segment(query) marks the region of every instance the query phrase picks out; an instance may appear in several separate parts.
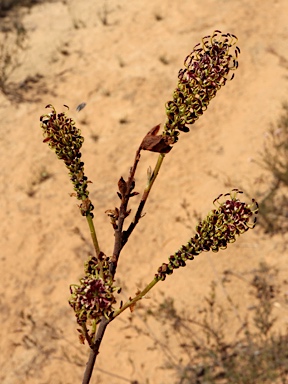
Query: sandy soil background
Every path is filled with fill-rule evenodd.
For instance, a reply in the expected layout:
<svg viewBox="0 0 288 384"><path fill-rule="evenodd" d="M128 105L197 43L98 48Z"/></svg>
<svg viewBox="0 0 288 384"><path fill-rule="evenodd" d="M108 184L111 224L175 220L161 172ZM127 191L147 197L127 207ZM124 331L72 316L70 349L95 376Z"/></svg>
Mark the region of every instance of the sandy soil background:
<svg viewBox="0 0 288 384"><path fill-rule="evenodd" d="M39 4L21 11L21 17L6 37L7 19L0 18L1 37L6 39L5 47L12 50L16 30L22 22L25 29L24 49L19 49L13 56L18 64L9 76L8 83L14 84L14 93L6 94L0 92L1 193L0 282L1 296L0 327L0 382L4 384L80 383L88 353L87 348L78 343L74 316L68 304L69 284L76 283L81 276L83 263L91 249L86 221L79 215L76 200L68 196L72 190L65 167L42 141L39 118L48 103L52 103L59 112L67 105L85 137L83 153L87 175L91 180L91 198L95 206L95 223L101 247L107 255L111 254L113 245L113 230L104 212L119 203L116 195L118 178L128 174L136 150L144 135L156 124L165 122L165 102L169 100L177 83L177 75L186 56L201 38L217 29L237 35L241 49L240 64L234 80L226 85L188 134L183 135L165 161L145 209L146 213L122 254L117 274L117 283L123 286L123 297L127 298L151 280L159 265L193 235L177 218L186 216L181 204L185 201L203 217L213 206L212 199L234 187L244 188L254 197L259 186L256 181L263 172L253 160L263 148L265 133L280 114L288 93L288 3L284 0L218 0L92 1L66 0ZM225 268L240 272L254 270L262 261L278 268L281 289L275 300L275 314L279 320L279 327L286 327L288 322L287 287L287 234L269 237L258 227L243 236L223 253L204 255L157 286L143 305L147 306L163 292L175 298L177 307L196 314L208 292L211 280L218 281ZM171 371L162 369L165 355L151 348L152 343L161 338L161 326L155 324L146 329L151 338L139 335L128 327L130 314L126 313L107 330L92 383L122 383L136 381L140 384L175 383ZM146 169L155 164L158 155L146 152L142 157L136 181L136 190L141 191L145 185ZM241 312L247 310L252 298L236 284L230 291ZM75 107L83 101L88 104L79 114ZM133 315L137 324L145 327L136 310ZM136 197L131 203L132 212L138 205ZM220 293L219 300L225 302L225 292Z"/></svg>

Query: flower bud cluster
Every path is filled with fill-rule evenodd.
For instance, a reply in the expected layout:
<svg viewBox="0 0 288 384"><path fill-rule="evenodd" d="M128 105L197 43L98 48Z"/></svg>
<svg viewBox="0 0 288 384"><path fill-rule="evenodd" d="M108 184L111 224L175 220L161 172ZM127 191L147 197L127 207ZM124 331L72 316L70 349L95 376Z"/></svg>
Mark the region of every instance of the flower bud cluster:
<svg viewBox="0 0 288 384"><path fill-rule="evenodd" d="M70 298L69 303L75 312L78 324L81 325L90 320L96 321L96 325L101 319L103 315L108 319L113 310L113 305L116 301L114 294L115 290L119 291L119 288L113 286L113 280L110 276L108 259L101 259L103 274L101 278L96 257L91 257L85 264L85 276L80 279L80 284L70 286L71 297Z"/></svg>
<svg viewBox="0 0 288 384"><path fill-rule="evenodd" d="M225 84L229 77L230 81L235 75L229 76L230 71L235 70L238 66L237 57L241 50L236 46L233 53L230 53L230 48L236 44L237 40L236 36L228 33L223 35L220 31L216 31L210 36L205 36L202 40L202 44L198 43L184 61L185 69L180 69L178 76L178 84L173 95L173 100L166 102L166 108L167 120L164 127L163 136L172 144L178 141L178 137L181 131L186 132L190 131L187 125L193 124L203 113L206 110L211 99L215 97L218 90Z"/></svg>
<svg viewBox="0 0 288 384"><path fill-rule="evenodd" d="M87 188L89 182L87 177L84 174L84 162L81 161L81 152L80 152L84 139L81 135L81 131L75 126L75 122L64 113L65 112L57 114L55 108L51 105L47 105L46 108L51 108L52 111L48 114L44 114L40 118L44 138L43 142L48 143L49 147L54 150L58 158L64 162L69 171L70 178L73 184L77 199L81 200L83 202L80 207L82 215L86 215L92 211L94 207L93 206L88 198L89 192Z"/></svg>
<svg viewBox="0 0 288 384"><path fill-rule="evenodd" d="M185 266L187 260L192 260L202 252L211 250L216 253L221 249L225 249L229 243L235 242L237 237L249 229L254 227L256 222L255 216L258 212L258 205L253 198L251 204L244 203L237 198L237 194L242 192L234 189L231 193L223 196L231 196L220 204L219 200L222 195L213 201L218 205L217 209L212 210L205 219L196 226L196 232L195 236L191 238L187 244L182 246L175 254L169 257L169 263L163 263L155 277L159 280L165 280L166 276L172 274L174 269ZM254 220L252 219L254 215Z"/></svg>

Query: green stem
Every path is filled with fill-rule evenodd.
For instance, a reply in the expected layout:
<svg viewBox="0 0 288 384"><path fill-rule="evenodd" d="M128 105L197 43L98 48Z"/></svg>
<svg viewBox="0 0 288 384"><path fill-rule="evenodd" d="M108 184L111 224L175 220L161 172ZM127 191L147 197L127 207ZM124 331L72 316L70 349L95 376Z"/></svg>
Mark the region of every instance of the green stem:
<svg viewBox="0 0 288 384"><path fill-rule="evenodd" d="M147 198L155 180L158 174L164 159L165 155L164 153L160 153L158 157L157 162L154 169L152 174L150 178L147 183L147 185L144 191L144 194L146 198L147 200Z"/></svg>
<svg viewBox="0 0 288 384"><path fill-rule="evenodd" d="M113 320L125 310L129 307L130 307L145 296L156 284L159 280L156 278L154 278L143 290L132 299L128 300L122 307L114 312L113 317L111 320L111 321Z"/></svg>
<svg viewBox="0 0 288 384"><path fill-rule="evenodd" d="M100 250L98 242L94 225L92 217L90 214L87 214L86 218L89 226L91 236L96 253L97 257L98 258L100 254Z"/></svg>
<svg viewBox="0 0 288 384"><path fill-rule="evenodd" d="M101 251L100 250L99 244L98 242L96 233L93 221L92 216L88 213L86 217L87 221L90 231L90 233L93 243L96 254L96 255L100 269L100 274L103 279L103 270L102 263L99 257Z"/></svg>

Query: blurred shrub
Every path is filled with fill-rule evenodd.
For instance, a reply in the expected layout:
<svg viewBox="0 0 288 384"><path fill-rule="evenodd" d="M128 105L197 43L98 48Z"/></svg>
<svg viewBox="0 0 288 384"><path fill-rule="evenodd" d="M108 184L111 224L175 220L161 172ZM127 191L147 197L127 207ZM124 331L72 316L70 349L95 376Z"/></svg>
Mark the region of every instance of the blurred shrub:
<svg viewBox="0 0 288 384"><path fill-rule="evenodd" d="M256 191L255 195L259 205L259 216L258 223L263 227L265 232L270 234L285 233L288 229L288 104L283 104L283 113L276 124L271 126L268 132L267 132L263 151L260 155L260 159L256 161L262 169L269 172L265 176L259 177L258 181L264 188L263 192Z"/></svg>
<svg viewBox="0 0 288 384"><path fill-rule="evenodd" d="M45 0L1 0L0 3L0 17L4 17L8 15L10 11L18 7L31 7L34 5L45 2ZM47 3L50 0L46 0Z"/></svg>
<svg viewBox="0 0 288 384"><path fill-rule="evenodd" d="M217 284L212 282L209 295L205 298L202 308L192 316L187 309L179 312L173 298L166 297L152 309L146 311L145 321L149 330L149 321L158 322L161 335L159 339L154 339L154 348L162 351L165 363L162 368L171 370L171 383L180 384L258 384L269 383L288 384L288 332L279 333L276 327L276 319L273 314L273 310L275 299L280 290L277 280L278 271L262 262L258 269L251 272L249 278L243 274L236 274L228 270L224 272L222 283L222 290L226 291L228 306L219 304L217 293ZM227 294L226 285L234 279L241 279L243 286L243 291L250 293L252 305L246 308L246 313L240 313L231 296ZM141 334L141 329L136 327L136 332ZM236 333L232 333L231 329L236 329ZM149 331L145 335L151 337ZM175 340L177 345L175 350Z"/></svg>

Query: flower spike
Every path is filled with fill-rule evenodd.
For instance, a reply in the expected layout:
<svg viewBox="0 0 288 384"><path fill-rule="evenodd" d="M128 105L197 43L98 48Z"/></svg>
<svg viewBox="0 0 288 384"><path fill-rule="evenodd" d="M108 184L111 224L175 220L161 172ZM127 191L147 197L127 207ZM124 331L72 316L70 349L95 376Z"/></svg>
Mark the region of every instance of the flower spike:
<svg viewBox="0 0 288 384"><path fill-rule="evenodd" d="M212 210L203 221L196 226L196 232L195 236L191 238L187 244L182 246L175 254L169 257L169 263L163 263L155 276L159 280L165 280L166 276L172 274L174 269L185 266L187 260L192 260L202 252L211 250L216 253L221 249L226 249L228 244L236 241L237 237L255 226L256 220L255 216L258 212L258 203L253 198L251 204L241 202L236 196L244 192L233 189L230 193L223 195L219 195L213 202L217 209ZM222 196L227 199L223 202L219 200ZM254 220L252 219L254 215Z"/></svg>
<svg viewBox="0 0 288 384"><path fill-rule="evenodd" d="M89 192L87 188L89 182L84 173L84 162L81 161L81 152L80 152L84 139L81 135L81 131L75 126L75 122L70 118L66 116L64 112L57 114L55 108L50 104L45 107L51 109L50 113L42 115L40 118L44 138L43 142L48 144L51 149L54 150L58 158L64 162L69 171L70 179L73 184L77 199L81 200L80 211L83 216L90 214L93 218L93 213L91 212L94 208L89 199L88 200ZM66 105L65 107L69 109Z"/></svg>
<svg viewBox="0 0 288 384"><path fill-rule="evenodd" d="M234 52L230 53L230 49L237 43L237 37L231 33L223 34L217 30L212 35L206 36L202 39L202 44L198 43L190 54L186 58L184 64L185 68L180 70L178 76L178 84L173 95L173 100L166 102L166 108L167 120L164 127L163 136L167 143L172 144L177 142L180 132L189 132L187 125L193 124L203 113L206 110L211 99L215 97L218 90L225 85L227 80L232 80L234 76L234 72L231 76L230 71L238 69L238 62L237 58L240 51L239 47L234 47Z"/></svg>

